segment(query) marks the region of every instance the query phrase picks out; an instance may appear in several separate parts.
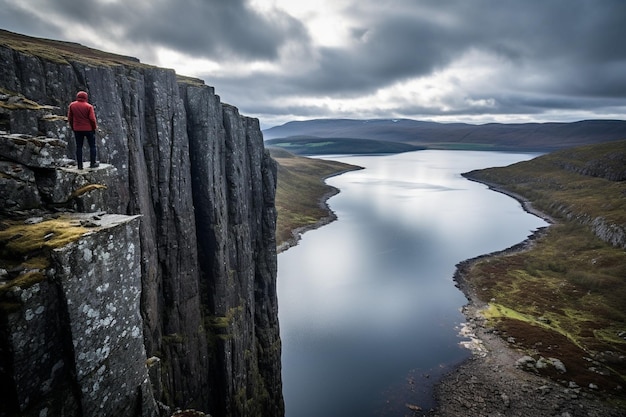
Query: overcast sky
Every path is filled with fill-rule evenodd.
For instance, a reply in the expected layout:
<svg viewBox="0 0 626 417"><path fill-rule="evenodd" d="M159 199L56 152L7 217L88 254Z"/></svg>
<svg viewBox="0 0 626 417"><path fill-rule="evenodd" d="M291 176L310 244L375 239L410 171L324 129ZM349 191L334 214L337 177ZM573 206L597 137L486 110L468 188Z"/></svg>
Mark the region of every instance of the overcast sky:
<svg viewBox="0 0 626 417"><path fill-rule="evenodd" d="M76 42L95 48L137 57L144 63L175 69L178 73L202 78L224 101L239 108L242 114L259 118L264 129L291 120L319 118L406 118L440 121L488 122L571 121L594 118L626 118L626 0L82 0L0 0L0 28L28 35Z"/></svg>

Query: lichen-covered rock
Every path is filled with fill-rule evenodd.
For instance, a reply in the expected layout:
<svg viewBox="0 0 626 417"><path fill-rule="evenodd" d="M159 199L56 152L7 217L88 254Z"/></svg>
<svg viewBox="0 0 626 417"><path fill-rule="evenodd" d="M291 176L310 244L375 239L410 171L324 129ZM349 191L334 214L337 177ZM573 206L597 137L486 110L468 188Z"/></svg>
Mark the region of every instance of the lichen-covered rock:
<svg viewBox="0 0 626 417"><path fill-rule="evenodd" d="M38 119L38 130L39 134L48 137L64 140L67 142L67 155L70 159L74 157L75 153L74 135L68 124L66 116L61 116L47 113Z"/></svg>
<svg viewBox="0 0 626 417"><path fill-rule="evenodd" d="M0 316L2 317L0 329L0 385L2 401L0 401L0 415L18 415L31 416L48 415L63 415L63 410L78 410L78 404L70 382L72 365L66 352L65 339L60 304L61 298L57 287L46 279L42 272L37 272L38 276L33 276L34 272L29 272L17 278L18 282L7 289L0 289Z"/></svg>
<svg viewBox="0 0 626 417"><path fill-rule="evenodd" d="M24 134L2 134L0 137L0 157L6 160L16 162L32 168L48 168L60 166L63 162L65 158L67 145L65 141L53 138L41 137L37 137Z"/></svg>
<svg viewBox="0 0 626 417"><path fill-rule="evenodd" d="M0 160L0 194L3 198L0 198L0 211L21 210L25 210L40 207L42 203L36 183L35 175L33 171L23 165L12 162Z"/></svg>
<svg viewBox="0 0 626 417"><path fill-rule="evenodd" d="M156 404L152 398L146 364L146 355L143 343L143 327L139 307L141 267L141 251L138 242L139 218L116 215L104 215L98 221L99 226L76 241L53 252L53 266L56 270L55 278L63 295L74 357L75 381L80 390L80 404L83 415L138 416L137 409L148 411L147 415L156 415Z"/></svg>
<svg viewBox="0 0 626 417"><path fill-rule="evenodd" d="M36 263L26 260L12 269L23 271L0 285L0 369L0 385L3 394L0 404L0 415L41 416L39 415L154 416L158 413L148 379L139 302L141 272L138 240L139 216L74 214L52 219L39 219L13 224L8 233L18 233L10 240L19 241L3 250L32 252L32 248L41 247L51 250L50 257L41 254ZM87 220L91 222L89 229L81 226ZM41 238L40 244L32 241Z"/></svg>
<svg viewBox="0 0 626 417"><path fill-rule="evenodd" d="M118 170L110 164L100 164L99 168L79 170L65 161L66 166L55 168L46 168L32 169L22 164L0 160L0 192L3 197L0 201L0 211L7 213L11 211L47 208L63 208L86 213L103 211L119 213L126 212L127 207L121 204L129 199L127 190L116 186L118 179Z"/></svg>
<svg viewBox="0 0 626 417"><path fill-rule="evenodd" d="M78 170L75 165L46 170L39 170L37 177L37 186L42 197L46 203L53 205L60 205L86 213L104 211L115 213L122 213L126 212L126 207L121 206L121 202L126 201L128 197L119 196L119 193L125 191L116 186L118 179L118 170L110 164L100 164L98 168Z"/></svg>

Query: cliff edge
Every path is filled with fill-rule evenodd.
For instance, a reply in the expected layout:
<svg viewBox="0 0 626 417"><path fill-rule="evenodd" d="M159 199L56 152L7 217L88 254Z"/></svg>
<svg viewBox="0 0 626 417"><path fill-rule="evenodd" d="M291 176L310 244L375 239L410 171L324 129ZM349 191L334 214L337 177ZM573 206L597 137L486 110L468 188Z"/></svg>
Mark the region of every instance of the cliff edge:
<svg viewBox="0 0 626 417"><path fill-rule="evenodd" d="M241 115L235 107L221 103L214 89L195 79L178 76L174 71L145 65L135 59L97 51L76 44L31 38L0 30L0 143L0 223L0 354L0 416L68 415L164 415L177 408L193 408L218 416L284 415L276 289L275 195L277 166L265 149L258 121ZM65 117L68 105L79 90L88 91L98 119L97 141L101 165L99 169L79 171L73 164L74 144ZM42 236L28 239L34 229Z"/></svg>

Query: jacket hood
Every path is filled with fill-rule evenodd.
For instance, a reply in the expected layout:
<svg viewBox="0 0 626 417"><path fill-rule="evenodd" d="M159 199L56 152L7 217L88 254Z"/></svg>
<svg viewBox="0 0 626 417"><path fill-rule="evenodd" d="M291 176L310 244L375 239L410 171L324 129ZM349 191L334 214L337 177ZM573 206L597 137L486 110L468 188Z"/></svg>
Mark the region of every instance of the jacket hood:
<svg viewBox="0 0 626 417"><path fill-rule="evenodd" d="M87 101L88 97L88 95L86 92L82 91L79 91L76 96L76 100L81 101Z"/></svg>

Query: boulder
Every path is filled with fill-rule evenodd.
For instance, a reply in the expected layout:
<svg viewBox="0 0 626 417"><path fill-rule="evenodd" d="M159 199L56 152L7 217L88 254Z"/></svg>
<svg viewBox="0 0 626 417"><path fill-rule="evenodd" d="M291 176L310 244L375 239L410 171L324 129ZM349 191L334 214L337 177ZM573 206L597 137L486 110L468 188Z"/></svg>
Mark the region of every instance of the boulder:
<svg viewBox="0 0 626 417"><path fill-rule="evenodd" d="M0 199L0 211L21 210L25 210L40 207L42 203L40 194L36 185L35 173L26 166L12 162L0 160L0 195L3 195Z"/></svg>
<svg viewBox="0 0 626 417"><path fill-rule="evenodd" d="M0 285L0 330L3 335L0 346L0 384L5 392L15 393L4 398L0 405L0 415L97 415L101 416L156 417L158 413L149 382L140 311L141 250L138 244L139 217L118 215L67 214L59 217L49 217L21 223L15 222L3 232L11 234L16 247L5 249L27 251L44 246L50 250L39 256L37 263L27 259L21 266L13 267L8 281ZM95 225L88 229L80 225L87 219Z"/></svg>
<svg viewBox="0 0 626 417"><path fill-rule="evenodd" d="M0 137L0 158L6 160L19 163L32 168L52 168L60 166L65 160L67 143L59 139L43 137L38 137L25 134L2 134Z"/></svg>

